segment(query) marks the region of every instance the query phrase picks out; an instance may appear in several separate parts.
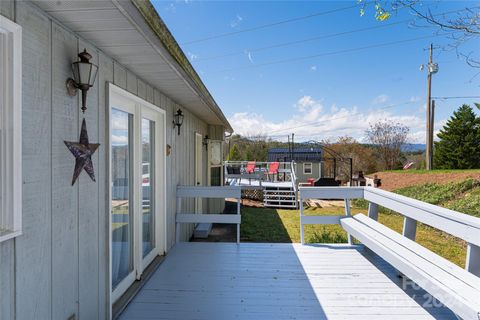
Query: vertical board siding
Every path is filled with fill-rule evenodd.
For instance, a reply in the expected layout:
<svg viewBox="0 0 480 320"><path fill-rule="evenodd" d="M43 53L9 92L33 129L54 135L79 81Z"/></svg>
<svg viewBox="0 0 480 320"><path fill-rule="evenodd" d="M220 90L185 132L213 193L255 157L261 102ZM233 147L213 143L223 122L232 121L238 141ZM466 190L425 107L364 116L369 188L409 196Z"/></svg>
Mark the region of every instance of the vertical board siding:
<svg viewBox="0 0 480 320"><path fill-rule="evenodd" d="M96 276L99 272L98 267L99 256L98 255L98 244L100 240L98 232L98 189L95 185L100 182L96 176L96 183L83 171L77 182L79 190L78 225L79 261L79 318L84 319L95 319L98 315L98 306L99 302L98 289L98 277ZM78 125L80 128L83 118L85 118L88 131L89 141L92 143L97 143L99 134L98 121L98 86L95 85L88 90L87 103L87 109L84 114L79 110ZM92 56L91 62L98 65L98 53L95 48L80 40L77 50L82 51L84 47ZM107 146L101 145L92 156L94 171L98 176L99 151ZM81 96L79 93L78 98L81 106ZM106 124L102 124L102 129L105 125Z"/></svg>
<svg viewBox="0 0 480 320"><path fill-rule="evenodd" d="M136 95L137 95L138 92L137 87L137 77L132 72L128 71L127 70L126 77L126 86L128 91Z"/></svg>
<svg viewBox="0 0 480 320"><path fill-rule="evenodd" d="M15 272L14 249L14 239L8 241L0 243L0 289L0 319L10 320L14 319L15 299L15 294L14 290L15 286Z"/></svg>
<svg viewBox="0 0 480 320"><path fill-rule="evenodd" d="M114 62L114 74L113 72L114 79L114 83L118 86L122 88L127 90L127 76L126 69L122 66L116 62Z"/></svg>
<svg viewBox="0 0 480 320"><path fill-rule="evenodd" d="M138 92L137 96L143 99L146 100L146 87L145 82L141 81L143 80L138 79L137 82Z"/></svg>
<svg viewBox="0 0 480 320"><path fill-rule="evenodd" d="M0 319L66 319L74 314L77 319L108 319L110 315L109 223L108 198L109 191L108 134L109 111L106 84L112 82L166 111L166 143L172 147L172 152L166 159L167 208L166 227L166 250L175 244L175 209L176 185L181 184L194 184L195 131L205 136L208 132L207 124L163 94L160 89L140 79L133 73L63 26L51 20L49 16L32 4L22 1L17 2L0 0L0 14L15 17L23 29L23 107L22 111L23 181L23 236L0 244ZM84 47L93 57L93 63L100 65L96 83L88 92L86 114L81 113L81 93L72 98L66 94L65 81L71 75L71 64ZM86 173L82 172L75 185L71 186L75 159L62 141L78 141L81 123L85 115L90 142L101 143L93 157L96 182L91 181ZM179 137L173 125L173 115L179 107L186 114ZM183 230L182 240L187 240L193 232L193 225L187 225ZM184 202L184 210L194 212L194 198ZM207 168L205 155L205 182Z"/></svg>
<svg viewBox="0 0 480 320"><path fill-rule="evenodd" d="M52 228L52 198L51 182L52 162L52 109L51 96L52 90L51 57L51 21L35 8L19 0L17 4L17 22L23 27L23 85L22 134L23 198L23 235L15 239L15 246L16 268L15 273L16 315L17 319L52 319L52 313Z"/></svg>
<svg viewBox="0 0 480 320"><path fill-rule="evenodd" d="M52 319L67 319L70 315L78 313L78 269L78 231L77 227L78 213L78 187L71 187L71 179L74 167L74 158L62 141L78 141L78 97L70 97L65 92L65 79L71 76L71 62L75 60L78 53L77 38L57 24L53 23L52 28L52 78L52 224L52 274L56 275L52 279Z"/></svg>
<svg viewBox="0 0 480 320"><path fill-rule="evenodd" d="M0 0L0 14L10 19L11 20L15 20L15 9L14 0Z"/></svg>

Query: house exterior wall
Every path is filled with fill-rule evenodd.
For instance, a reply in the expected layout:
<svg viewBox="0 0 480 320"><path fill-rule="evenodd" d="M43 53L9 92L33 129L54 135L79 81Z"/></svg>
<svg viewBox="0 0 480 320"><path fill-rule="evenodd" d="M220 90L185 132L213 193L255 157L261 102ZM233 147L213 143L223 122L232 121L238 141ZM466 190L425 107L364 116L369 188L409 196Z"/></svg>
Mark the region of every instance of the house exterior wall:
<svg viewBox="0 0 480 320"><path fill-rule="evenodd" d="M163 94L160 87L155 87L144 81L102 52L59 24L36 6L26 1L0 0L0 13L23 27L23 105L22 109L23 213L23 235L0 244L0 320L19 319L67 319L74 314L77 319L106 319L110 317L109 284L109 260L108 163L108 105L106 101L107 83L111 82L152 103L166 111L166 143L172 147L171 155L166 158L167 210L167 248L173 247L175 239L175 191L177 185L190 185L194 184L195 132L208 135L208 125ZM76 141L79 135L82 118L79 95L72 98L66 94L65 81L71 75L71 64L84 47L93 55L93 62L100 67L95 84L88 92L87 110L85 114L90 141L101 143L93 159L97 181L93 182L83 172L75 185L70 186L75 160L62 141ZM180 136L173 129L173 113L181 107L185 115ZM194 200L183 202L183 209L194 213ZM191 225L183 228L182 238L187 239L193 230ZM205 175L204 182L207 176L206 154L204 154Z"/></svg>
<svg viewBox="0 0 480 320"><path fill-rule="evenodd" d="M295 165L295 173L297 178L297 182L304 183L305 181L306 183L308 178L312 178L316 180L320 178L321 172L321 163L319 162L310 162L308 163L312 163L312 173L310 174L304 174L303 167L303 163L305 162L296 162Z"/></svg>

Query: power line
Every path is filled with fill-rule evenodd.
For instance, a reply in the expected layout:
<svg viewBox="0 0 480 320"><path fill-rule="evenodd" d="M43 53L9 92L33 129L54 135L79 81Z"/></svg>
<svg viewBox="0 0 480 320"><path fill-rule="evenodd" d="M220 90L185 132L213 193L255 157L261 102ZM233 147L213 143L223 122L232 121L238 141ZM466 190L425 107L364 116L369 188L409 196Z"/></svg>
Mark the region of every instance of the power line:
<svg viewBox="0 0 480 320"><path fill-rule="evenodd" d="M330 34L299 40L281 43L263 47L259 47L247 50L227 53L222 55L212 56L194 60L197 62L205 61L227 57L232 56L243 54L246 52L252 53L266 50L271 49L293 45L329 38L350 34L372 30L388 27L404 23L411 20L404 20L398 22L387 24L378 25L373 27L369 27L358 29L342 32Z"/></svg>
<svg viewBox="0 0 480 320"><path fill-rule="evenodd" d="M240 30L221 34L214 35L182 43L182 45L188 45L207 41L211 40L230 36L262 29L264 29L280 25L289 23L308 19L320 16L347 10L358 7L359 6L355 4L350 6L334 9L326 11L319 12L303 16L297 17L279 21L250 28Z"/></svg>
<svg viewBox="0 0 480 320"><path fill-rule="evenodd" d="M311 42L323 39L332 38L350 34L352 34L389 27L413 21L410 19L403 20L391 23L377 25L372 27L368 27L362 28L324 35L298 40L274 44L272 45L250 49L246 49L242 51L237 51L209 57L197 59L194 61L199 62L222 58L249 53L258 52L271 49L295 45L303 43ZM433 15L435 16L444 15L453 13L457 13L468 9L459 9L461 10L455 10L437 14ZM473 9L477 7L473 7L469 9Z"/></svg>
<svg viewBox="0 0 480 320"><path fill-rule="evenodd" d="M389 42L366 46L335 51L331 52L324 53L306 56L286 59L282 60L273 61L260 64L242 67L216 70L216 72L222 72L257 68L271 65L287 63L295 62L312 59L320 57L333 55L365 50L383 47L399 44L421 40L433 38L447 35L445 34L435 34L437 35L432 35L413 38L396 41ZM450 33L449 36L455 33Z"/></svg>
<svg viewBox="0 0 480 320"><path fill-rule="evenodd" d="M450 97L446 96L448 97L432 97L432 99L444 100L453 99L475 99L480 98L480 96L448 96Z"/></svg>

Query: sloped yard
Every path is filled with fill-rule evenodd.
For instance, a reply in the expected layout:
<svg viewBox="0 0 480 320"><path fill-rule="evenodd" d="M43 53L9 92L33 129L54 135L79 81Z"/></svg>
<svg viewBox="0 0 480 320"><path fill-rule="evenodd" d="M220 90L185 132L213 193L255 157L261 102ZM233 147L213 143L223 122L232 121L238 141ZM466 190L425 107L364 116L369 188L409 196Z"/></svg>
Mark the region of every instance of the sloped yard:
<svg viewBox="0 0 480 320"><path fill-rule="evenodd" d="M241 241L262 242L300 242L299 215L299 210L289 210L243 207L242 214ZM446 183L447 184L431 183L412 186L396 190L394 192L430 203L475 216L480 217L480 180L468 179L462 181ZM466 253L466 242L425 225L419 223L417 231L417 242L462 267L464 266ZM321 226L317 225L305 226L305 238L307 243L341 243L347 241L346 234L340 226L334 225ZM380 207L379 221L397 232L401 232L403 223L403 216ZM344 214L344 207L329 207L327 208L307 208L307 214L321 215L336 214ZM353 202L352 213L366 213L367 204L361 200Z"/></svg>

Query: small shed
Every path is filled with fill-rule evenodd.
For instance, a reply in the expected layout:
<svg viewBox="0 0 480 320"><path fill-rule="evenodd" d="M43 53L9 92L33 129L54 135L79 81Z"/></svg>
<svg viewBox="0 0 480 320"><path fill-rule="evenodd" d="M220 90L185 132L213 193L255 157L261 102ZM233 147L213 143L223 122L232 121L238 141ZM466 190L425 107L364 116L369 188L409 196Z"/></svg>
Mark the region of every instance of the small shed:
<svg viewBox="0 0 480 320"><path fill-rule="evenodd" d="M298 147L294 148L272 148L268 150L267 159L269 162L273 162L277 161L282 162L288 162L295 161L296 165L295 168L295 172L298 182L307 182L308 179L312 179L316 180L322 177L322 167L323 149L319 147Z"/></svg>

